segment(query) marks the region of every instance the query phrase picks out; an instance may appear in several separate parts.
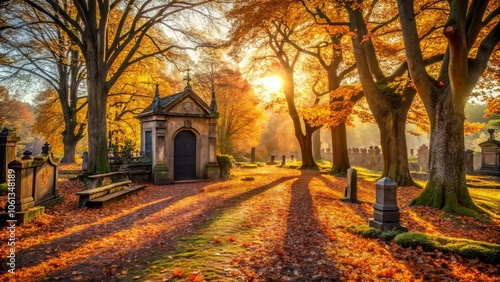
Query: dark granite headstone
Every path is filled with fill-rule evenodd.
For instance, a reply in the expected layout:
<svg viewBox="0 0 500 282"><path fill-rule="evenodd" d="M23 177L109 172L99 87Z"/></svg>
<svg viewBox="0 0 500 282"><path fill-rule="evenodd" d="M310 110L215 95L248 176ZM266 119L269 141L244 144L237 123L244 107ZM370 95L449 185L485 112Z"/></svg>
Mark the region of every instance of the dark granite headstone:
<svg viewBox="0 0 500 282"><path fill-rule="evenodd" d="M387 231L401 229L407 229L400 225L400 216L399 209L397 203L397 183L390 179L385 177L376 182L376 203L373 205L374 209L374 218L369 219L369 226L376 228L382 231Z"/></svg>
<svg viewBox="0 0 500 282"><path fill-rule="evenodd" d="M357 197L357 173L356 169L350 168L347 171L347 185L344 192L344 198L341 198L342 201L348 201L346 202L356 203L358 202Z"/></svg>

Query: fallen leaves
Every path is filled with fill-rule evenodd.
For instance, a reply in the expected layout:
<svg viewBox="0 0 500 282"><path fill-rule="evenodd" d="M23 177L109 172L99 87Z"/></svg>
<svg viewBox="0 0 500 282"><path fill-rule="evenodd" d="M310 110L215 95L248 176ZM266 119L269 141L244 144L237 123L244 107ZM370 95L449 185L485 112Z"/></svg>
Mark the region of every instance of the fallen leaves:
<svg viewBox="0 0 500 282"><path fill-rule="evenodd" d="M30 223L16 228L18 259L17 279L32 280L53 279L82 281L124 279L147 279L147 273L154 272L162 278L174 277L181 280L196 281L210 280L214 273L196 272L181 265L168 268L158 264L150 265L152 254L159 253L168 257L178 244L184 243L178 238L195 234L207 234L202 243L218 249L241 248L241 254L228 258L219 250L222 255L209 257L226 260L226 265L214 279L225 280L237 279L251 281L273 280L278 281L291 280L304 281L336 279L341 280L388 280L405 281L431 279L437 280L494 281L500 274L500 270L494 266L454 255L437 252L427 252L421 249L404 249L392 243L388 244L355 236L347 231L348 225L366 223L367 218L373 216L374 182L358 180L358 198L365 202L360 204L345 203L338 200L343 194L345 179L322 175L316 172L268 168L252 170L252 174L261 173L257 180L243 184L239 179L246 176L247 170L234 170L237 175L234 181L163 186L150 186L135 196L101 209L78 209L76 193L84 185L77 181L60 181L60 190L65 199L62 205L48 208L45 215ZM398 203L400 207L402 225L407 226L409 230L491 242L500 240L499 220L490 223L465 217L444 217L441 211L426 207L409 207L408 202L422 191L413 187L403 187L398 190ZM236 232L207 232L203 223L216 217L221 206L235 210L241 207L252 212L244 214L238 232L256 232L252 236L245 237ZM0 231L0 241L5 242L7 234ZM0 279L8 281L8 276L1 274ZM5 250L1 248L0 255L5 256Z"/></svg>

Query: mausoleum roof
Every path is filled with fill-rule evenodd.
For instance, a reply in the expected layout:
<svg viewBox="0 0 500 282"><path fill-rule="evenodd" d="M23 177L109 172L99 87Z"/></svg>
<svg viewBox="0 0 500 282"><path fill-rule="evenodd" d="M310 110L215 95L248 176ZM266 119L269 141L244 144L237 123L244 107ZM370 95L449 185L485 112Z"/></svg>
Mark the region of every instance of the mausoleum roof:
<svg viewBox="0 0 500 282"><path fill-rule="evenodd" d="M202 109L204 116L217 116L217 113L204 101L193 91L190 85L187 85L183 91L160 98L159 95L158 88L157 88L155 97L152 103L144 110L137 116L138 118L151 115L174 115L179 116L179 113L169 113L169 110L179 103L185 100L189 97ZM186 113L181 115L189 116L194 115L200 115L200 114Z"/></svg>

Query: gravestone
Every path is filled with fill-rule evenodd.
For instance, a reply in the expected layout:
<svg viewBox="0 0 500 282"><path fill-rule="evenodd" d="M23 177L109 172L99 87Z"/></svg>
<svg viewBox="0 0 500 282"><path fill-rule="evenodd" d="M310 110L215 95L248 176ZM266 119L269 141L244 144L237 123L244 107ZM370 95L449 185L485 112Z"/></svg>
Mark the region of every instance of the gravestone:
<svg viewBox="0 0 500 282"><path fill-rule="evenodd" d="M83 153L82 160L83 158L82 163L82 171L85 172L87 171L88 167L88 151L86 151Z"/></svg>
<svg viewBox="0 0 500 282"><path fill-rule="evenodd" d="M37 216L43 214L45 207L49 207L60 203L64 200L59 194L58 185L58 160L54 159L51 150L49 143L45 143L42 149L42 153L36 157L32 157L32 153L27 149L23 154L24 156L19 160L13 160L7 167L13 171L15 186L15 218L19 224L28 222L32 220Z"/></svg>
<svg viewBox="0 0 500 282"><path fill-rule="evenodd" d="M424 144L418 148L417 152L418 158L418 162L421 166L423 171L426 172L428 171L429 159L429 148Z"/></svg>
<svg viewBox="0 0 500 282"><path fill-rule="evenodd" d="M7 183L7 172L8 164L15 159L16 155L16 148L17 142L21 139L16 136L15 132L10 131L4 127L0 133L0 183Z"/></svg>
<svg viewBox="0 0 500 282"><path fill-rule="evenodd" d="M357 196L357 173L356 169L350 168L347 171L347 186L345 187L344 196L344 197L340 199L343 201L354 203L358 203Z"/></svg>
<svg viewBox="0 0 500 282"><path fill-rule="evenodd" d="M251 149L251 158L250 163L254 164L256 161L255 159L256 149L257 148L253 147Z"/></svg>
<svg viewBox="0 0 500 282"><path fill-rule="evenodd" d="M382 231L401 230L407 229L400 225L400 216L399 209L397 203L397 183L390 179L385 177L376 182L376 203L373 205L374 209L374 218L369 219L369 226L376 228Z"/></svg>
<svg viewBox="0 0 500 282"><path fill-rule="evenodd" d="M286 163L286 156L283 155L282 157L282 161L281 166L284 166Z"/></svg>
<svg viewBox="0 0 500 282"><path fill-rule="evenodd" d="M479 173L487 175L500 175L500 141L495 139L494 134L495 131L492 129L487 129L490 136L487 141L480 143L479 145L481 148L481 167Z"/></svg>

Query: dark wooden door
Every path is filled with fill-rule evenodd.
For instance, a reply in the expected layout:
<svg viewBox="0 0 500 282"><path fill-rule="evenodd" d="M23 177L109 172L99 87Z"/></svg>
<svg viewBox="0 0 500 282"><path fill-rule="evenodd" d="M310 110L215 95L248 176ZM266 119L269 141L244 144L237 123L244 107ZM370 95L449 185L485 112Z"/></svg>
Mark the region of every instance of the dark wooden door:
<svg viewBox="0 0 500 282"><path fill-rule="evenodd" d="M196 179L196 137L192 132L188 131L180 131L176 136L174 140L174 180L179 180Z"/></svg>

